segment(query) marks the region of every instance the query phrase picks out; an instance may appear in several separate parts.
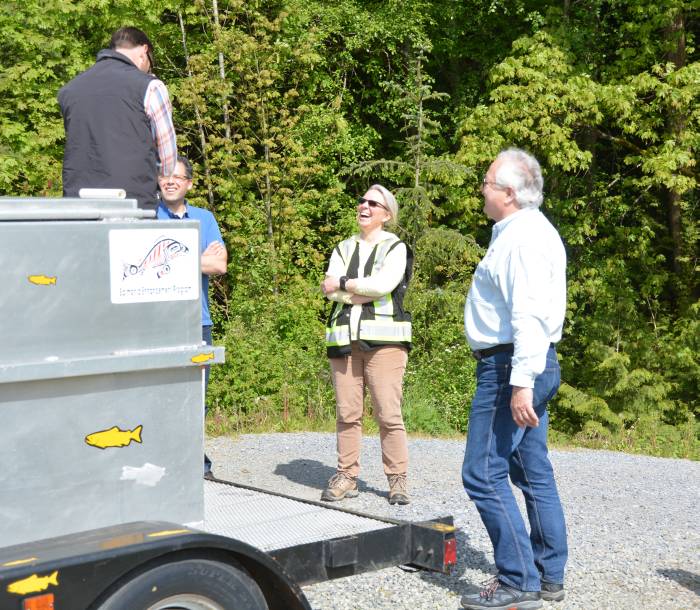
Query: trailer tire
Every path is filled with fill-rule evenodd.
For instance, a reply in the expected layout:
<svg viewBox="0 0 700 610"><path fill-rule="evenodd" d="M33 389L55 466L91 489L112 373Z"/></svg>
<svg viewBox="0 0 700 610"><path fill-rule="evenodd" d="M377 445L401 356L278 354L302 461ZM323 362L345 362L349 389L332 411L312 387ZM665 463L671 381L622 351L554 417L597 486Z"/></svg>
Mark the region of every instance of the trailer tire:
<svg viewBox="0 0 700 610"><path fill-rule="evenodd" d="M220 562L201 559L189 559L164 564L142 573L122 585L99 606L98 610L266 610L268 606L260 589L253 579L242 570Z"/></svg>

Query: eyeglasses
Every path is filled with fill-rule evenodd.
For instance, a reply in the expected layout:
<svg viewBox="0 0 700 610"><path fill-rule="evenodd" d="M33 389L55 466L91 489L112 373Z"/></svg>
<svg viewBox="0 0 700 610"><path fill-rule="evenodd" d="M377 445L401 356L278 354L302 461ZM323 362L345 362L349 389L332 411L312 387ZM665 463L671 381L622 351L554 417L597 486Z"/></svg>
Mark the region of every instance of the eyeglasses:
<svg viewBox="0 0 700 610"><path fill-rule="evenodd" d="M481 187L482 189L486 187L488 185L492 185L493 188L502 189L504 189L509 188L502 185L501 185L494 181L489 181L485 176L482 182Z"/></svg>
<svg viewBox="0 0 700 610"><path fill-rule="evenodd" d="M160 181L163 182L167 182L173 180L171 181L183 182L191 180L192 179L186 176L173 174L174 175L168 176L160 176Z"/></svg>
<svg viewBox="0 0 700 610"><path fill-rule="evenodd" d="M369 207L374 208L379 207L387 211L389 211L387 207L383 204L377 201L364 198L365 197L359 197L357 200L357 205L359 206L365 203L367 203Z"/></svg>

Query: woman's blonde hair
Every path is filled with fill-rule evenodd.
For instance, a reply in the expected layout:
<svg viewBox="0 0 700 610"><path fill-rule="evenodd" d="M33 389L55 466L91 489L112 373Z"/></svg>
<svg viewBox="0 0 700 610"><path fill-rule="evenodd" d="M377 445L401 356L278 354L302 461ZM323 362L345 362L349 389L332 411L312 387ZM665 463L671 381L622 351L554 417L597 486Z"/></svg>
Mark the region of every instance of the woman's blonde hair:
<svg viewBox="0 0 700 610"><path fill-rule="evenodd" d="M374 184L367 190L375 190L381 193L387 208L392 218L386 224L395 224L398 219L398 204L393 194L385 187L379 184Z"/></svg>

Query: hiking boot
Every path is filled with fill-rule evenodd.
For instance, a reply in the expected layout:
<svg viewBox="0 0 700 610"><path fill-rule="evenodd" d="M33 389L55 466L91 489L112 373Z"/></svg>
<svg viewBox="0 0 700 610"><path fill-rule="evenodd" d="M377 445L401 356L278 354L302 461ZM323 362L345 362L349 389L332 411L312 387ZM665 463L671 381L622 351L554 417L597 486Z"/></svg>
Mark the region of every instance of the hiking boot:
<svg viewBox="0 0 700 610"><path fill-rule="evenodd" d="M565 598L565 593L563 584L558 584L541 581L541 599L545 601L551 601L556 602L561 601Z"/></svg>
<svg viewBox="0 0 700 610"><path fill-rule="evenodd" d="M410 497L408 492L408 488L406 474L394 474L387 476L389 484L389 493L388 500L391 505L399 504L400 505L405 505L410 503Z"/></svg>
<svg viewBox="0 0 700 610"><path fill-rule="evenodd" d="M539 592L528 592L519 590L506 585L496 578L485 585L484 590L477 594L471 594L463 596L461 600L462 607L468 610L535 610L542 607L542 603Z"/></svg>
<svg viewBox="0 0 700 610"><path fill-rule="evenodd" d="M336 501L341 500L347 497L351 498L359 495L356 479L343 472L339 471L330 478L326 489L322 492L321 501Z"/></svg>

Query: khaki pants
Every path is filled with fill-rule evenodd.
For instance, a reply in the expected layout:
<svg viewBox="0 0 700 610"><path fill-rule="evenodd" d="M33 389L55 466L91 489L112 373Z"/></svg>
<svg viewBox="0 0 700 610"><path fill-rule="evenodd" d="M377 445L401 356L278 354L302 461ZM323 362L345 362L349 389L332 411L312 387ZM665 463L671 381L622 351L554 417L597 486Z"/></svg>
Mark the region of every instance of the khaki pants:
<svg viewBox="0 0 700 610"><path fill-rule="evenodd" d="M329 359L331 368L336 397L338 469L353 477L358 475L360 468L360 454L362 435L362 417L365 385L369 388L373 406L374 416L379 426L383 465L385 474L406 474L408 465L407 439L401 411L402 393L402 383L408 356L407 348L399 346L383 346L370 351L362 351L356 341L352 341L352 353L346 357Z"/></svg>

